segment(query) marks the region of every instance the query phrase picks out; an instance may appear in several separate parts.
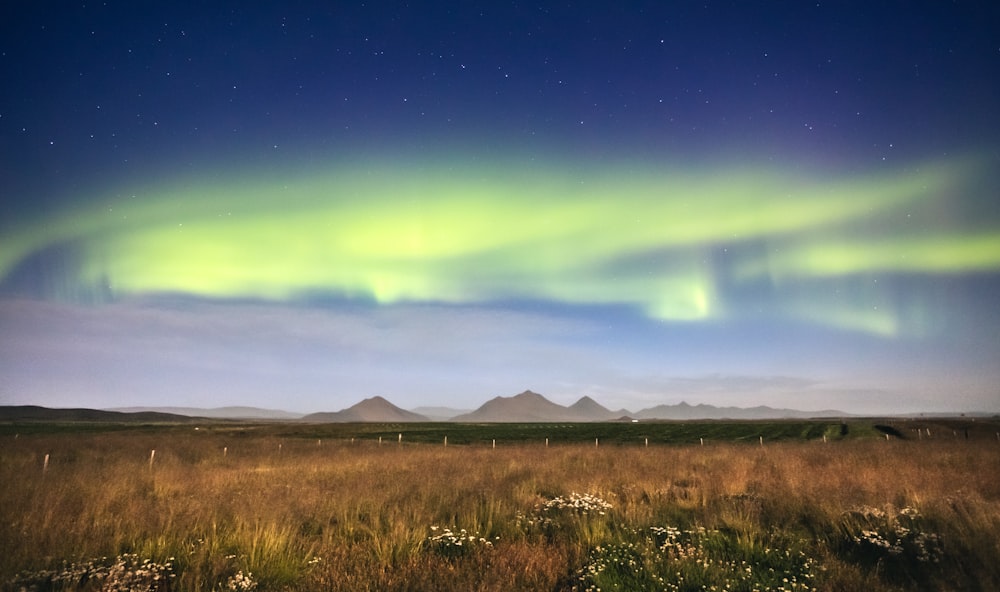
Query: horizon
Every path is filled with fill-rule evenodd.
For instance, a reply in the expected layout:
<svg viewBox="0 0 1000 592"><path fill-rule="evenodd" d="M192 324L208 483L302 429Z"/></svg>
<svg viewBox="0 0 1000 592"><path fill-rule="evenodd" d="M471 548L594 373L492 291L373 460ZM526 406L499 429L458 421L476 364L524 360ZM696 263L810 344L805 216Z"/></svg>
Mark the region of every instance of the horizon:
<svg viewBox="0 0 1000 592"><path fill-rule="evenodd" d="M612 413L623 412L631 414L641 414L657 408L699 408L748 410L761 409L802 413L833 413L837 416L865 417L865 415L834 408L812 409L784 408L761 404L757 405L716 405L710 402L690 403L684 400L673 403L659 403L643 408L610 408L587 394L571 400L555 400L541 393L527 389L514 395L497 395L484 400L480 403L468 408L461 408L449 406L419 404L409 407L403 407L395 404L390 397L382 395L371 395L339 409L317 409L305 411L297 411L274 407L261 407L241 405L231 405L215 407L184 407L169 405L153 405L110 407L98 409L104 411L112 411L128 413L147 410L160 410L168 412L172 410L201 411L248 410L288 415L300 418L310 415L337 413L351 409L372 401L383 401L396 408L420 414L424 411L448 411L447 419L477 411L494 401L512 401L524 395L535 395L546 401L567 409L585 401L594 403ZM952 415L990 415L1000 413L1000 410L981 409L976 411L943 413L937 412L939 416ZM936 415L932 412L908 412L897 414L879 414L889 416ZM53 409L67 409L61 406Z"/></svg>
<svg viewBox="0 0 1000 592"><path fill-rule="evenodd" d="M55 12L28 2L0 9L0 144L0 404L56 407L247 406L306 413L346 408L370 392L401 406L477 407L472 402L531 387L556 403L588 395L612 410L678 404L844 411L851 414L991 413L1000 403L1000 109L1000 55L995 44L996 16L977 6L918 6L906 11L866 4L769 6L526 7L473 2L455 6L218 5L214 10L184 0L153 9L86 5Z"/></svg>

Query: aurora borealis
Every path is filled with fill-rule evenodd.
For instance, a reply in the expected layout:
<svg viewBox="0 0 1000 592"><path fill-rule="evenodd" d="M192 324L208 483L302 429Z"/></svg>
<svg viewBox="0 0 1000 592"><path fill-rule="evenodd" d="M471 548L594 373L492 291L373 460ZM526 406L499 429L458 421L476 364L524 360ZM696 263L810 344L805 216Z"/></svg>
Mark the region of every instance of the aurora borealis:
<svg viewBox="0 0 1000 592"><path fill-rule="evenodd" d="M1000 208L999 103L1000 45L976 7L919 10L897 21L885 40L867 36L885 14L836 8L788 11L779 22L735 8L611 10L512 7L419 11L401 4L390 9L220 8L210 14L183 3L150 16L111 3L55 18L29 8L3 9L56 43L43 57L33 53L31 35L7 31L0 62L10 86L0 103L3 209L0 250L0 403L60 406L253 405L305 412L338 409L378 393L403 406L438 405L465 408L530 387L566 404L588 394L609 406L635 408L678 402L841 409L849 412L996 411L1000 402ZM820 41L788 32L824 30Z"/></svg>

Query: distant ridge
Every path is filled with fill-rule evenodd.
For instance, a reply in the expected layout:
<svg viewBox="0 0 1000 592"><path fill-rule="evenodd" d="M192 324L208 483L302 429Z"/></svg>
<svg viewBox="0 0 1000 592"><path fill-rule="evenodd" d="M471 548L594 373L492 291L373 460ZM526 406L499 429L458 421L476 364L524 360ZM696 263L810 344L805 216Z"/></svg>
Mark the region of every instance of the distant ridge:
<svg viewBox="0 0 1000 592"><path fill-rule="evenodd" d="M611 411L586 395L568 407L550 401L540 394L528 390L512 397L496 397L472 412L454 417L450 421L461 422L552 422L567 421L582 422L605 421L619 421L635 419L658 420L730 419L737 420L830 417L845 417L850 415L840 411L828 410L809 412L760 406L751 408L723 407L701 404L692 406L684 402L674 405L661 405L633 413L625 409Z"/></svg>
<svg viewBox="0 0 1000 592"><path fill-rule="evenodd" d="M421 413L400 408L380 396L371 397L341 411L315 413L303 416L288 412L250 407L227 407L207 409L176 407L137 407L102 410L78 408L74 409L47 408L38 406L0 406L0 421L111 422L144 422L179 423L209 420L235 420L390 423L447 421L476 423L535 422L593 422L669 420L749 420L843 418L852 415L837 410L806 411L758 406L749 408L733 407L719 407L705 404L691 405L685 402L671 405L659 405L633 413L626 409L610 410L588 396L584 396L569 406L560 405L531 390L527 390L517 395L508 397L497 396L470 412L440 407L420 407Z"/></svg>
<svg viewBox="0 0 1000 592"><path fill-rule="evenodd" d="M718 407L704 404L690 405L685 402L673 405L661 405L639 411L633 416L638 419L664 419L681 420L704 419L730 419L743 420L766 419L801 419L821 417L845 417L850 414L835 410L825 410L808 412L790 409L776 408L765 406L757 406L749 408L733 407Z"/></svg>
<svg viewBox="0 0 1000 592"><path fill-rule="evenodd" d="M166 406L162 407L130 407L105 409L107 411L129 413L149 412L164 413L194 417L220 419L251 419L274 420L294 420L302 417L302 413L293 413L285 411L246 406L233 406L209 408L179 407Z"/></svg>
<svg viewBox="0 0 1000 592"><path fill-rule="evenodd" d="M81 408L49 408L40 406L27 405L23 406L0 406L0 421L37 421L60 422L124 422L179 423L198 422L198 418L182 415L149 411L131 413Z"/></svg>
<svg viewBox="0 0 1000 592"><path fill-rule="evenodd" d="M313 422L363 422L382 423L405 422L426 422L430 421L429 417L399 408L379 395L364 400L351 407L335 412L323 412L310 414L301 418L302 421Z"/></svg>

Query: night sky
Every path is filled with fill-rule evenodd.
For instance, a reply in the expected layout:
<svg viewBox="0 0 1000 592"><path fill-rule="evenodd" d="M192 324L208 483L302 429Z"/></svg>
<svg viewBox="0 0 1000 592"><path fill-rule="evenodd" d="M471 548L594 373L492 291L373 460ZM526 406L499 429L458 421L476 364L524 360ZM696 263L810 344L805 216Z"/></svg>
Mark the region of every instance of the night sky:
<svg viewBox="0 0 1000 592"><path fill-rule="evenodd" d="M252 405L301 412L337 410L378 394L403 407L442 405L467 409L529 388L565 405L587 394L608 407L636 409L681 402L872 413L1000 411L1000 11L993 2L781 2L457 3L178 2L5 2L0 12L0 403L76 407Z"/></svg>

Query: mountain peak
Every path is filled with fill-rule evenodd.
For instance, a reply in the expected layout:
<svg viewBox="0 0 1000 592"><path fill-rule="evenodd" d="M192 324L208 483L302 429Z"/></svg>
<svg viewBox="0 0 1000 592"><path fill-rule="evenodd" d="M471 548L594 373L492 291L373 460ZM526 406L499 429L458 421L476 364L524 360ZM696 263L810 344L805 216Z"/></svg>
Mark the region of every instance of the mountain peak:
<svg viewBox="0 0 1000 592"><path fill-rule="evenodd" d="M572 405L570 407L588 407L599 406L597 407L604 407L598 403L590 397L585 395L579 399Z"/></svg>
<svg viewBox="0 0 1000 592"><path fill-rule="evenodd" d="M584 396L567 408L577 415L581 421L600 421L612 419L616 414L593 399L588 396Z"/></svg>
<svg viewBox="0 0 1000 592"><path fill-rule="evenodd" d="M365 399L350 407L334 413L317 413L305 416L303 419L307 421L332 422L421 422L430 421L425 416L402 409L380 396L374 396Z"/></svg>
<svg viewBox="0 0 1000 592"><path fill-rule="evenodd" d="M384 397L376 395L368 398L366 398L350 408L369 407L396 407Z"/></svg>
<svg viewBox="0 0 1000 592"><path fill-rule="evenodd" d="M530 422L563 421L571 419L568 409L550 401L543 396L530 390L526 390L520 394L510 397L497 396L484 404L473 412L454 417L453 421L512 422Z"/></svg>
<svg viewBox="0 0 1000 592"><path fill-rule="evenodd" d="M529 389L514 396L513 398L544 398L543 396Z"/></svg>
<svg viewBox="0 0 1000 592"><path fill-rule="evenodd" d="M510 397L499 396L487 402L475 411L451 418L455 421L512 422L551 422L574 421L604 421L614 417L613 413L586 395L569 407L552 402L543 396L530 390L526 391Z"/></svg>

